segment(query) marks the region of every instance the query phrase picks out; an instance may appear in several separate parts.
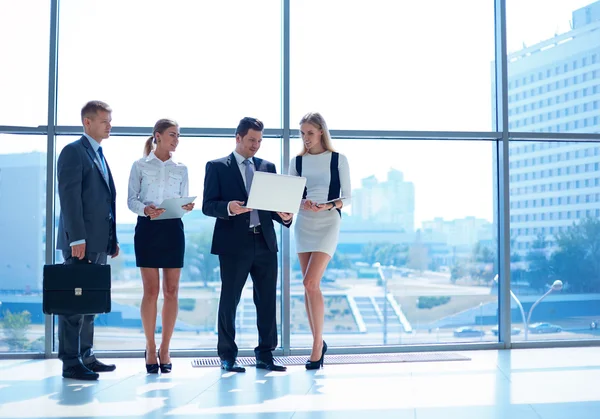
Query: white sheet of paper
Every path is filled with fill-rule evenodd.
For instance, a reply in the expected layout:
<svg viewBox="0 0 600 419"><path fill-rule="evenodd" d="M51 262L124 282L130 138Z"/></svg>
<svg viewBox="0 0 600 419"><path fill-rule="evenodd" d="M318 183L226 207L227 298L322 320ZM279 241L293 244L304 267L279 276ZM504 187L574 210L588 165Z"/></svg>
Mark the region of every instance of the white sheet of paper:
<svg viewBox="0 0 600 419"><path fill-rule="evenodd" d="M192 197L186 197L165 199L161 204L156 206L158 208L162 208L166 210L159 216L151 220L161 220L177 218L181 218L189 211L185 211L181 206L191 203L195 200L196 196Z"/></svg>
<svg viewBox="0 0 600 419"><path fill-rule="evenodd" d="M306 182L306 178L302 177L271 173L258 171L254 173L250 194L245 207L253 209L291 213L298 213L304 189Z"/></svg>

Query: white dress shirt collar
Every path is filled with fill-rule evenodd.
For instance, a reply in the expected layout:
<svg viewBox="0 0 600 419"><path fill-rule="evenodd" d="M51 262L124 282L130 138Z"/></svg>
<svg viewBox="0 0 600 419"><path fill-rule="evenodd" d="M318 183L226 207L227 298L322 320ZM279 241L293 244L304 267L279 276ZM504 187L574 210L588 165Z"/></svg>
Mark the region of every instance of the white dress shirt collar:
<svg viewBox="0 0 600 419"><path fill-rule="evenodd" d="M233 153L236 159L238 166L241 166L246 159L246 158L234 150ZM250 158L249 160L251 164L254 164L253 158Z"/></svg>
<svg viewBox="0 0 600 419"><path fill-rule="evenodd" d="M100 143L99 143L94 139L86 133L84 131L84 134L83 134L88 140L94 151L97 153L99 148L100 148Z"/></svg>
<svg viewBox="0 0 600 419"><path fill-rule="evenodd" d="M148 162L154 159L158 161L159 163L167 165L177 165L177 163L173 161L172 156L166 161L164 161L164 162L157 157L154 152L154 150L149 153L149 154L146 158L146 162Z"/></svg>

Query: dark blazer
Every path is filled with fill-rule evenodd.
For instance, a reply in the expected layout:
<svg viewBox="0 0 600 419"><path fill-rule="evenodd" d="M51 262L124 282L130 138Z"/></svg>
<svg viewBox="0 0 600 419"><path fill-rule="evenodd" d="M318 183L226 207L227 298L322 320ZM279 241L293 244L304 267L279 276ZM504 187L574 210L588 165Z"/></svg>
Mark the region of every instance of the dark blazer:
<svg viewBox="0 0 600 419"><path fill-rule="evenodd" d="M235 157L233 153L226 157L208 162L206 166L202 210L205 215L217 218L215 225L211 250L211 254L235 254L247 249L252 249L253 237L248 232L250 221L250 212L229 217L228 212L228 202L235 200L247 202L248 197L242 176ZM287 227L276 212L258 210L259 217L264 237L269 249L273 252L278 252L276 233L274 229L273 220L278 222ZM276 169L273 163L254 157L253 160L256 171L276 173Z"/></svg>
<svg viewBox="0 0 600 419"><path fill-rule="evenodd" d="M111 254L115 254L117 241L116 232L116 192L110 168L106 162L110 182L106 182L102 173L102 167L87 137L83 136L80 139L69 144L61 151L57 164L58 192L61 206L57 242L57 249L65 251L70 249L70 242L86 239L86 252L100 253L107 252ZM113 231L112 239L109 244L109 232L112 224ZM112 211L112 220L110 216Z"/></svg>

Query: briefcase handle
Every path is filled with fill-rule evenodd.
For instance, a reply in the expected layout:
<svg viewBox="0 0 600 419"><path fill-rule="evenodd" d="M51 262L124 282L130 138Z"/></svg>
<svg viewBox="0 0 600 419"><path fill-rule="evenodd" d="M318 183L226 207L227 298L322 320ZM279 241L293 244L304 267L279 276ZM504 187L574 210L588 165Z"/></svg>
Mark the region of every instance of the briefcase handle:
<svg viewBox="0 0 600 419"><path fill-rule="evenodd" d="M67 263L67 261L71 260L73 261L72 264L90 264L92 263L91 260L87 259L88 258L81 259L70 256L66 258L63 263L65 266Z"/></svg>

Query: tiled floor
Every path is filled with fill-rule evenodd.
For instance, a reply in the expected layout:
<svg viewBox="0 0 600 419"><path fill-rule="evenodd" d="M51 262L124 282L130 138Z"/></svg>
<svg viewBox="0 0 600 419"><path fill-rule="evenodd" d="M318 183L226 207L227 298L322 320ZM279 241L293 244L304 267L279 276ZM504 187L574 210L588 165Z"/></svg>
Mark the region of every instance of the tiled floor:
<svg viewBox="0 0 600 419"><path fill-rule="evenodd" d="M116 372L102 374L100 381L88 383L60 378L61 366L58 360L0 360L0 418L119 418L132 417L155 418L292 418L297 419L362 418L427 419L432 418L493 419L600 419L600 348L561 348L503 351L481 351L464 353L473 359L468 361L388 364L331 365L320 371L306 372L302 366L289 367L287 373L274 373L248 368L246 374L224 373L218 368L191 368L189 359L174 359L173 374L150 376L143 373L143 359L118 359Z"/></svg>

